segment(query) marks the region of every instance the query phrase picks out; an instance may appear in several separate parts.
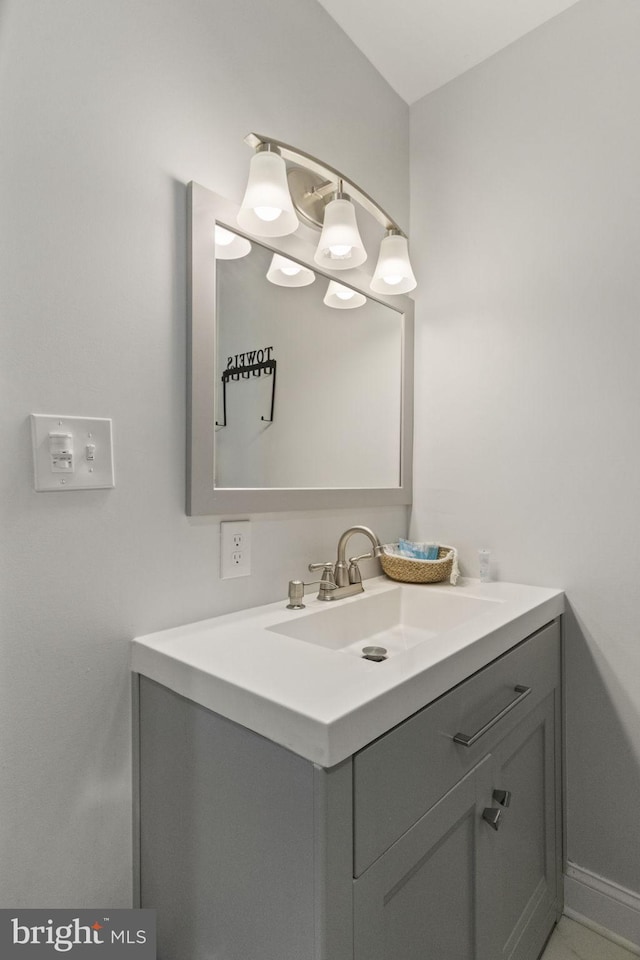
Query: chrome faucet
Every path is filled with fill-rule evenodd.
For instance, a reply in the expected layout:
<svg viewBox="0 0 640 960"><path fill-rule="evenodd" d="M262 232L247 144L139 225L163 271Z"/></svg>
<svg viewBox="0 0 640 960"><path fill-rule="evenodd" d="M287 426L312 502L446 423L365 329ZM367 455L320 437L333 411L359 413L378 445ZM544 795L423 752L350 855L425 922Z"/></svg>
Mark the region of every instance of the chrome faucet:
<svg viewBox="0 0 640 960"><path fill-rule="evenodd" d="M347 529L339 538L336 562L309 563L309 571L322 570L321 580L311 582L319 584L318 599L328 601L336 600L363 592L362 576L358 565L361 560L379 556L383 548L376 534L369 527L356 525ZM347 559L346 554L347 544L351 536L358 533L367 536L373 546L371 552ZM303 609L304 587L313 584L295 580L289 582L289 609Z"/></svg>
<svg viewBox="0 0 640 960"><path fill-rule="evenodd" d="M341 536L338 543L337 558L334 569L334 581L339 588L352 584L363 583L358 566L360 560L372 557L378 557L383 549L378 537L371 529L365 526L356 525L347 529ZM346 547L350 537L357 533L363 534L368 537L372 545L372 552L350 559L348 569L346 558Z"/></svg>

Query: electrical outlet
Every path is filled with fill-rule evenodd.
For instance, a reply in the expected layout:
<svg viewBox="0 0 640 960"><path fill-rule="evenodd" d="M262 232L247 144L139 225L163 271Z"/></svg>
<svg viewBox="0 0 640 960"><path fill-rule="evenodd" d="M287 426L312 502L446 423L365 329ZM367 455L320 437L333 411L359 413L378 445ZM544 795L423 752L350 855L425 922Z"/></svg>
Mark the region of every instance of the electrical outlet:
<svg viewBox="0 0 640 960"><path fill-rule="evenodd" d="M249 576L251 571L251 544L250 521L246 520L238 521L224 521L220 523L220 575L221 579Z"/></svg>

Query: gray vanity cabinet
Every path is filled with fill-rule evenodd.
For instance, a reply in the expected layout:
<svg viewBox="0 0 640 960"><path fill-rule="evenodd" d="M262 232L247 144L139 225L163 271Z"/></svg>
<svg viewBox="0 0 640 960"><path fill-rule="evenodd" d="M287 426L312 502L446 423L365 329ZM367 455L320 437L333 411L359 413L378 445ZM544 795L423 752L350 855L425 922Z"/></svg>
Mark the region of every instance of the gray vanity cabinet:
<svg viewBox="0 0 640 960"><path fill-rule="evenodd" d="M510 806L505 810L500 830L490 837L494 887L491 909L493 919L494 947L491 956L499 960L529 960L536 957L557 915L561 899L560 827L561 810L558 801L559 771L556 764L556 699L553 691L495 748L493 783L507 785L512 795Z"/></svg>
<svg viewBox="0 0 640 960"><path fill-rule="evenodd" d="M491 956L492 930L491 892L493 888L487 831L482 820L483 805L490 790L491 777L488 758L466 776L436 804L400 839L354 883L354 960L424 960L425 956L446 960L469 960Z"/></svg>
<svg viewBox="0 0 640 960"><path fill-rule="evenodd" d="M555 747L555 698L553 693L526 715L499 744L431 808L354 882L355 960L424 960L424 943L428 943L437 960L535 960L559 912ZM507 788L510 794L508 808L502 808L493 798L494 791ZM484 810L499 810L498 830L491 827L483 818Z"/></svg>
<svg viewBox="0 0 640 960"><path fill-rule="evenodd" d="M560 706L560 626L553 622L335 768L323 769L141 676L139 689L140 905L157 909L159 960L419 960L536 960L561 909ZM457 734L476 735L468 746L453 740ZM497 830L489 822L499 810Z"/></svg>

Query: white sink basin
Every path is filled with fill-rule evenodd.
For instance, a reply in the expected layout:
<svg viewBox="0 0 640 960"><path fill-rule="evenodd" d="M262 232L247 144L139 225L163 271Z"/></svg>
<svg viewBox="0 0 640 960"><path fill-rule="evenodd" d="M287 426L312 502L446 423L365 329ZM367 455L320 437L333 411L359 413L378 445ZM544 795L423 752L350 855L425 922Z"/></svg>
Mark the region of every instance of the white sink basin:
<svg viewBox="0 0 640 960"><path fill-rule="evenodd" d="M212 711L246 727L323 767L334 766L486 665L563 612L563 594L558 590L498 582L459 581L457 585L404 585L381 577L366 581L364 593L337 601L319 602L313 595L305 598L306 608L297 612L285 609L285 600L138 637L133 643L132 661L133 670ZM362 646L384 646L388 652L387 660L372 663L362 659Z"/></svg>
<svg viewBox="0 0 640 960"><path fill-rule="evenodd" d="M451 589L420 589L400 585L382 594L362 594L347 600L325 602L324 608L307 614L295 620L288 619L267 628L273 632L324 648L364 657L363 648L373 647L384 648L387 659L428 640L443 632L473 620L495 610L502 600L473 597L456 592Z"/></svg>

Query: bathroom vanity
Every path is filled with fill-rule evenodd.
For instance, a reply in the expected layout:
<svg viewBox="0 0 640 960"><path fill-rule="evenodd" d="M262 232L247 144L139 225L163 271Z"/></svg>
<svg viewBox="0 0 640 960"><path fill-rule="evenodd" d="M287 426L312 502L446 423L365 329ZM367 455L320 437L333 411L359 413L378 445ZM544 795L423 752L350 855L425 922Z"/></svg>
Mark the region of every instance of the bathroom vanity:
<svg viewBox="0 0 640 960"><path fill-rule="evenodd" d="M457 587L398 585L382 579L366 582L366 593L331 605L311 601L303 612L285 611L282 602L134 640L133 661L138 722L140 903L157 911L159 960L420 960L536 960L561 909L561 591L468 581ZM389 659L376 664L362 659L358 648L388 636Z"/></svg>

